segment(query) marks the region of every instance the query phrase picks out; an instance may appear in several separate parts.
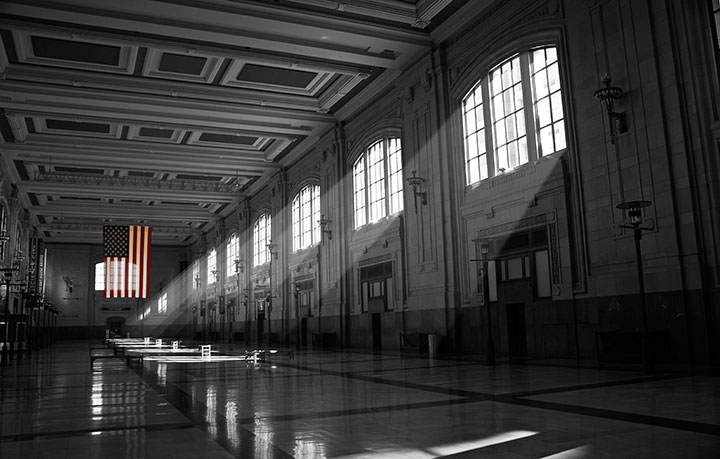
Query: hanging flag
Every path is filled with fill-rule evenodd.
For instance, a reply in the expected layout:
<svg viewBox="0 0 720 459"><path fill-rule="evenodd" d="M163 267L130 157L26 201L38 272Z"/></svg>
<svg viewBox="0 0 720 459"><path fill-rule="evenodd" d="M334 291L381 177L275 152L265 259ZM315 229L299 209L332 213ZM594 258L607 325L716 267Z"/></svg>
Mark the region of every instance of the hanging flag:
<svg viewBox="0 0 720 459"><path fill-rule="evenodd" d="M148 286L150 247L152 228L139 226L103 226L105 269L105 298L148 298Z"/></svg>

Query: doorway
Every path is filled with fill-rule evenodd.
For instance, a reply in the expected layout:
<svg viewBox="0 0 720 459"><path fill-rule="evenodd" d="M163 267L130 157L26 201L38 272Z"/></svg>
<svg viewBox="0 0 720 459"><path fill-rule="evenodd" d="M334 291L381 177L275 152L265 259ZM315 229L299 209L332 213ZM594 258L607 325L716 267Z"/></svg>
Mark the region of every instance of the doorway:
<svg viewBox="0 0 720 459"><path fill-rule="evenodd" d="M381 313L371 313L372 343L372 348L374 352L380 352L382 349L382 336Z"/></svg>
<svg viewBox="0 0 720 459"><path fill-rule="evenodd" d="M301 320L301 347L306 348L307 348L307 340L308 328L307 319L308 318L304 317Z"/></svg>
<svg viewBox="0 0 720 459"><path fill-rule="evenodd" d="M264 327L265 313L263 312L258 312L257 317L257 339L258 345L262 342L264 333Z"/></svg>
<svg viewBox="0 0 720 459"><path fill-rule="evenodd" d="M121 337L124 331L125 319L124 317L110 317L106 319L106 329L109 330L109 336L112 338L117 337Z"/></svg>
<svg viewBox="0 0 720 459"><path fill-rule="evenodd" d="M507 314L508 338L508 354L511 359L527 359L527 342L525 316L525 303L515 303L513 304L508 304L506 308Z"/></svg>

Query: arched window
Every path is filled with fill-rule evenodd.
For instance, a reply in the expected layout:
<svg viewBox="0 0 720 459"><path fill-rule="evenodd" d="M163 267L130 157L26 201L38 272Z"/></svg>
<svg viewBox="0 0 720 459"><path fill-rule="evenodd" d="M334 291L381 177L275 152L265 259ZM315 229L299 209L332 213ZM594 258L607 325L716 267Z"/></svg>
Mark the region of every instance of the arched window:
<svg viewBox="0 0 720 459"><path fill-rule="evenodd" d="M95 268L94 291L105 291L105 262L100 262L95 264Z"/></svg>
<svg viewBox="0 0 720 459"><path fill-rule="evenodd" d="M226 251L226 277L229 277L235 274L236 269L235 266L235 260L239 260L239 238L237 233L233 233L227 240Z"/></svg>
<svg viewBox="0 0 720 459"><path fill-rule="evenodd" d="M200 285L199 284L201 279L200 274L200 265L198 260L193 261L192 272L192 280L191 278L192 285L192 289L195 290L199 289Z"/></svg>
<svg viewBox="0 0 720 459"><path fill-rule="evenodd" d="M304 187L294 197L292 203L292 228L293 250L297 250L309 247L320 242L320 227L318 223L320 219L320 187L316 185L309 185Z"/></svg>
<svg viewBox="0 0 720 459"><path fill-rule="evenodd" d="M5 253L5 249L7 244L7 240L9 240L9 235L7 229L7 210L4 202L0 202L0 260L4 259Z"/></svg>
<svg viewBox="0 0 720 459"><path fill-rule="evenodd" d="M167 292L165 292L158 298L157 311L158 313L163 314L167 313L167 302L168 296Z"/></svg>
<svg viewBox="0 0 720 459"><path fill-rule="evenodd" d="M489 74L479 81L463 100L463 112L466 168L466 183L471 184L566 148L566 134L557 51L555 47L544 47L530 50L513 56L491 70Z"/></svg>
<svg viewBox="0 0 720 459"><path fill-rule="evenodd" d="M212 248L208 254L207 259L207 284L214 284L216 280L217 268L217 256L216 249Z"/></svg>
<svg viewBox="0 0 720 459"><path fill-rule="evenodd" d="M353 166L354 222L356 228L374 222L403 210L402 152L400 138L383 138L373 144L362 153Z"/></svg>
<svg viewBox="0 0 720 459"><path fill-rule="evenodd" d="M257 219L253 227L253 266L259 266L270 261L270 255L267 246L271 241L271 215L268 213L262 213Z"/></svg>

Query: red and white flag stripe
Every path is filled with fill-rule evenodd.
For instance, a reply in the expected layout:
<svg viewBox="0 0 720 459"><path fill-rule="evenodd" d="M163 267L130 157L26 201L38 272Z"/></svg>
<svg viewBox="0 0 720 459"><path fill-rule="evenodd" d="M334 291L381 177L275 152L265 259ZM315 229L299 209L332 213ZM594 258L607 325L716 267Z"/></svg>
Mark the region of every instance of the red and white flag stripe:
<svg viewBox="0 0 720 459"><path fill-rule="evenodd" d="M151 236L151 227L129 226L128 257L105 257L105 298L148 298L148 284Z"/></svg>

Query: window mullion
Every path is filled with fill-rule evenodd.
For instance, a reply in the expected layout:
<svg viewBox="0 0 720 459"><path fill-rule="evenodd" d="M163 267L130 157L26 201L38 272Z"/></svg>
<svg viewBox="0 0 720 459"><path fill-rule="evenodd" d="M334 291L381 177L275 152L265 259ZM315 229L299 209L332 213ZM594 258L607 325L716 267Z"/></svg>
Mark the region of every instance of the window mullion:
<svg viewBox="0 0 720 459"><path fill-rule="evenodd" d="M389 151L388 139L383 139L382 146L383 144L383 171L385 176L384 178L385 200L384 198L385 214L386 217L390 215L390 199L391 195L390 190L390 169L391 165L388 156L388 149Z"/></svg>
<svg viewBox="0 0 720 459"><path fill-rule="evenodd" d="M363 191L365 195L365 206L364 210L365 216L365 224L368 224L370 221L370 209L371 205L370 198L370 173L368 164L370 163L368 161L369 153L367 149L363 155L364 173L364 178L365 186Z"/></svg>
<svg viewBox="0 0 720 459"><path fill-rule="evenodd" d="M485 126L484 132L486 148L485 159L487 162L488 178L496 175L495 158L495 150L493 136L493 124L492 103L490 93L490 75L481 82L482 91L483 111Z"/></svg>
<svg viewBox="0 0 720 459"><path fill-rule="evenodd" d="M530 52L525 52L520 54L521 84L523 93L524 115L526 126L527 143L528 153L528 160L531 162L538 159L538 148L536 127L537 123L533 98L532 79L530 72Z"/></svg>

